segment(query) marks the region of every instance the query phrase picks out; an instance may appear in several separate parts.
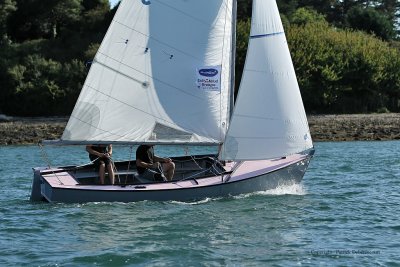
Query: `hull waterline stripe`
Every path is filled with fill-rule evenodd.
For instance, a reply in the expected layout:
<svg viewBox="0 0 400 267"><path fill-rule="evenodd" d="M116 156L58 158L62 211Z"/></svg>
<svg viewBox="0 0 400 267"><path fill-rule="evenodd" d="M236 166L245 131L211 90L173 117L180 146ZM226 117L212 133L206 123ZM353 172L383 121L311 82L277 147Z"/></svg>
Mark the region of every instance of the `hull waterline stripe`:
<svg viewBox="0 0 400 267"><path fill-rule="evenodd" d="M250 39L255 39L260 38L273 36L277 35L284 34L284 32L275 32L277 33L272 33L266 34L256 35L250 36Z"/></svg>

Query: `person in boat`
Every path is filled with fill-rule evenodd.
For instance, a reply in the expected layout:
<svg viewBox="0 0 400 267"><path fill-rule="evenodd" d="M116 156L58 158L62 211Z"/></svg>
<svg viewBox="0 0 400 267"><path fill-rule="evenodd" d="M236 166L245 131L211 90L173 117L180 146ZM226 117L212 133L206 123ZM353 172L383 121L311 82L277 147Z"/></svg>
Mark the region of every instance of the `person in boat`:
<svg viewBox="0 0 400 267"><path fill-rule="evenodd" d="M89 157L98 170L99 172L100 183L103 184L105 183L105 172L107 166L108 175L110 180L110 184L114 185L115 178L114 171L114 166L111 158L112 154L112 145L110 144L108 145L87 145L85 150L89 153Z"/></svg>
<svg viewBox="0 0 400 267"><path fill-rule="evenodd" d="M148 180L153 180L160 181L164 180L171 181L173 177L175 170L175 165L170 158L157 157L154 153L154 145L140 145L136 151L136 165L139 176Z"/></svg>

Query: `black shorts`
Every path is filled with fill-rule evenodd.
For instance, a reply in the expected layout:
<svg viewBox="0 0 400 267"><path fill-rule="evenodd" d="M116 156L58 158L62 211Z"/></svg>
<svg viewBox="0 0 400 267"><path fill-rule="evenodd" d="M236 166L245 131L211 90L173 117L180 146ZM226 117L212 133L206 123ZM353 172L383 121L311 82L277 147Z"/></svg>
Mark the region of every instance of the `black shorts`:
<svg viewBox="0 0 400 267"><path fill-rule="evenodd" d="M111 164L111 160L108 158L100 158L94 155L90 154L89 153L89 157L96 169L99 169L100 164L104 163L107 167L107 165Z"/></svg>

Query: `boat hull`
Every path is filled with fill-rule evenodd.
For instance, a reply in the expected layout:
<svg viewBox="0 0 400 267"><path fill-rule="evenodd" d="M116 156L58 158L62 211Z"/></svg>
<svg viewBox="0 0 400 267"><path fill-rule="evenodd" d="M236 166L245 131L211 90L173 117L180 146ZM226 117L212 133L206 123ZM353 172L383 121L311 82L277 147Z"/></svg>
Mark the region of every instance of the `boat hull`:
<svg viewBox="0 0 400 267"><path fill-rule="evenodd" d="M300 183L308 166L311 156L307 155L291 159L284 159L276 160L272 165L266 166L265 161L245 162L238 163L230 173L206 178L202 178L147 185L86 186L75 184L69 184L64 173L57 174L58 185L54 185L50 178L45 175L41 175L41 169L35 169L32 190L31 200L45 200L49 202L75 203L94 202L133 202L146 200L155 201L194 201L209 198L215 198L232 196L273 189L283 185L290 185Z"/></svg>

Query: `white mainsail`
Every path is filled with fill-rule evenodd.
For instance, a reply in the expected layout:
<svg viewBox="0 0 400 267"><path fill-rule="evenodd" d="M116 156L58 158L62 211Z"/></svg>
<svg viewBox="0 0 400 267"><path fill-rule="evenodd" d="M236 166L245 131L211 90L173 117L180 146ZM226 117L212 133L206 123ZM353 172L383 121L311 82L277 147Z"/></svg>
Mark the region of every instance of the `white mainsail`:
<svg viewBox="0 0 400 267"><path fill-rule="evenodd" d="M312 142L307 120L292 62L277 5L275 0L253 0L251 31L249 41L247 55L238 97L225 142L222 148L220 158L227 160L251 160L266 159L290 155L312 148Z"/></svg>
<svg viewBox="0 0 400 267"><path fill-rule="evenodd" d="M169 143L218 144L224 141L229 118L229 104L231 82L232 46L232 0L123 0L96 55L78 100L62 137L62 142L69 143L91 142L114 143Z"/></svg>

